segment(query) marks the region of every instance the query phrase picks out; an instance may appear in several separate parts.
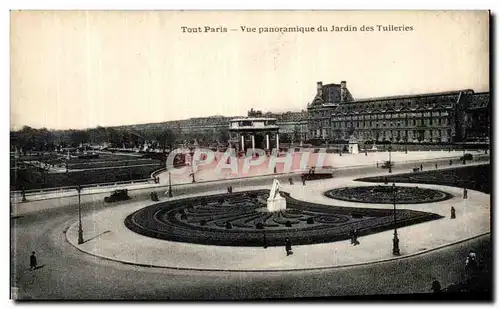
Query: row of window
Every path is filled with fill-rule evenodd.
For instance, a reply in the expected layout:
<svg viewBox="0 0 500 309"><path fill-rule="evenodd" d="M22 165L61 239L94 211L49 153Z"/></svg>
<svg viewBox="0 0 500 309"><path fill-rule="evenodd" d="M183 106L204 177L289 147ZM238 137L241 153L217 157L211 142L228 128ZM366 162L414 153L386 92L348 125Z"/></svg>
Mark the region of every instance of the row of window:
<svg viewBox="0 0 500 309"><path fill-rule="evenodd" d="M344 112L355 110L366 109L371 109L386 110L390 109L415 108L419 107L422 108L433 108L444 103L451 103L456 101L457 97L455 94L451 96L446 96L438 98L431 99L426 101L425 98L423 101L421 98L417 104L416 99L409 98L403 101L397 102L392 102L384 101L376 103L347 104L342 106L341 110Z"/></svg>
<svg viewBox="0 0 500 309"><path fill-rule="evenodd" d="M447 138L451 136L451 130L442 130L437 129L433 130L389 130L381 132L367 131L354 132L353 135L355 138L368 139L379 139L384 137L388 139L393 138L405 138L405 137L409 140L414 139L419 137L432 138ZM348 137L348 133L336 131L330 132L324 130L316 130L309 132L315 137L321 137L325 138L329 136L339 138L343 137L344 138Z"/></svg>
<svg viewBox="0 0 500 309"><path fill-rule="evenodd" d="M321 117L331 117L335 120L350 120L373 119L395 119L399 118L424 117L438 117L449 116L449 111L417 112L410 112L388 113L362 114L363 115L334 115L332 111L323 111L321 112L311 112L311 120L314 121L314 118Z"/></svg>
<svg viewBox="0 0 500 309"><path fill-rule="evenodd" d="M421 125L430 126L445 126L449 124L449 119L445 118L433 119L407 119L400 121L393 121L389 122L381 121L356 121L352 122L348 121L336 122L332 122L332 128L348 128L353 127L357 128L364 127L390 127L413 126L423 126Z"/></svg>

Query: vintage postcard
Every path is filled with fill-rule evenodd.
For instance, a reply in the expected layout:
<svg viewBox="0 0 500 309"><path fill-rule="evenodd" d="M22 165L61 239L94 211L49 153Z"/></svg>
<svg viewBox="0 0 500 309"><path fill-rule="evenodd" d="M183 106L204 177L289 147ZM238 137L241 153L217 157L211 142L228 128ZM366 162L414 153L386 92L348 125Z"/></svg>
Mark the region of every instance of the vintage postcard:
<svg viewBox="0 0 500 309"><path fill-rule="evenodd" d="M490 21L490 11L12 11L10 15L10 164L11 298L15 300L169 300L362 299L370 298L463 299L492 300L491 176Z"/></svg>

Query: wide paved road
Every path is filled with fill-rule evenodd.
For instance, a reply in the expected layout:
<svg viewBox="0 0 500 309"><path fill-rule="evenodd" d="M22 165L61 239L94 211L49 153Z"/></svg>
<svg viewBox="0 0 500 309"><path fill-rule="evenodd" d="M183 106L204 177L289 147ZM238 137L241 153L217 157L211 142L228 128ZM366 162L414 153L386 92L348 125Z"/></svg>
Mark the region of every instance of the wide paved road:
<svg viewBox="0 0 500 309"><path fill-rule="evenodd" d="M484 237L450 247L407 259L364 266L316 271L252 273L181 271L140 267L102 260L80 252L65 240L64 229L76 220L77 213L75 207L60 207L23 216L12 220L12 241L11 252L13 259L12 271L14 272L12 286L19 286L19 297L23 299L223 299L295 297L305 297L397 293L429 293L433 276L439 279L443 287L458 281L463 277L464 258L471 248L475 249L481 257L492 246L488 237ZM45 267L35 271L28 271L30 251L36 251L39 263ZM98 204L87 204L85 212L106 206ZM266 179L260 179L260 185L270 181ZM249 182L257 184L257 178Z"/></svg>

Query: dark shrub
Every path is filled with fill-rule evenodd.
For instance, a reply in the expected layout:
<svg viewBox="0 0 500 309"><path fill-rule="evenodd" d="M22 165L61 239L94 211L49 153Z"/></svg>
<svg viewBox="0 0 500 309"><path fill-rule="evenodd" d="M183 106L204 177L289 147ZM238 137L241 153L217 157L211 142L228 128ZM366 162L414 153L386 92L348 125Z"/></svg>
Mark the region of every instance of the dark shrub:
<svg viewBox="0 0 500 309"><path fill-rule="evenodd" d="M223 204L225 203L225 199L223 198L222 198L218 200L218 203L222 205Z"/></svg>
<svg viewBox="0 0 500 309"><path fill-rule="evenodd" d="M292 227L292 225L291 221L286 221L285 226L288 227Z"/></svg>
<svg viewBox="0 0 500 309"><path fill-rule="evenodd" d="M358 218L363 218L363 214L359 213L353 213L351 214L352 218L356 218L360 219Z"/></svg>
<svg viewBox="0 0 500 309"><path fill-rule="evenodd" d="M184 212L183 215L182 213L180 217L181 219L182 220L187 220L187 216Z"/></svg>
<svg viewBox="0 0 500 309"><path fill-rule="evenodd" d="M205 220L201 220L199 223L201 227L202 226L206 225L206 221Z"/></svg>
<svg viewBox="0 0 500 309"><path fill-rule="evenodd" d="M264 229L264 226L262 222L258 222L256 225L256 229Z"/></svg>
<svg viewBox="0 0 500 309"><path fill-rule="evenodd" d="M307 219L307 224L313 224L314 222L314 218L310 217Z"/></svg>
<svg viewBox="0 0 500 309"><path fill-rule="evenodd" d="M207 202L206 199L202 199L200 202L201 205L203 206L207 206Z"/></svg>
<svg viewBox="0 0 500 309"><path fill-rule="evenodd" d="M230 222L226 222L226 229L232 229L232 224Z"/></svg>

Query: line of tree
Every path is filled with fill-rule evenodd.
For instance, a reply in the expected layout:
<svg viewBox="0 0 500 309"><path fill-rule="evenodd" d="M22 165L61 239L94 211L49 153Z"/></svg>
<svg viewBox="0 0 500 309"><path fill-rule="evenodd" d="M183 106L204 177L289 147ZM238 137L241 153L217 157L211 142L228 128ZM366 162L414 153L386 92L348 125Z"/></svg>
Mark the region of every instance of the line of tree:
<svg viewBox="0 0 500 309"><path fill-rule="evenodd" d="M21 130L10 132L10 140L11 150L17 149L22 152L31 151L53 151L61 148L74 147L78 147L83 144L100 145L106 144L113 148L127 148L142 147L147 140L149 147L165 151L174 147L176 143L187 141L185 142L191 143L196 140L198 143L207 145L216 142L227 143L229 136L228 129L221 128L216 131L212 131L194 132L181 134L167 127L160 129L152 129L136 130L121 128L103 127L99 126L95 128L80 130L49 130L45 128L37 129L28 126L24 126Z"/></svg>

